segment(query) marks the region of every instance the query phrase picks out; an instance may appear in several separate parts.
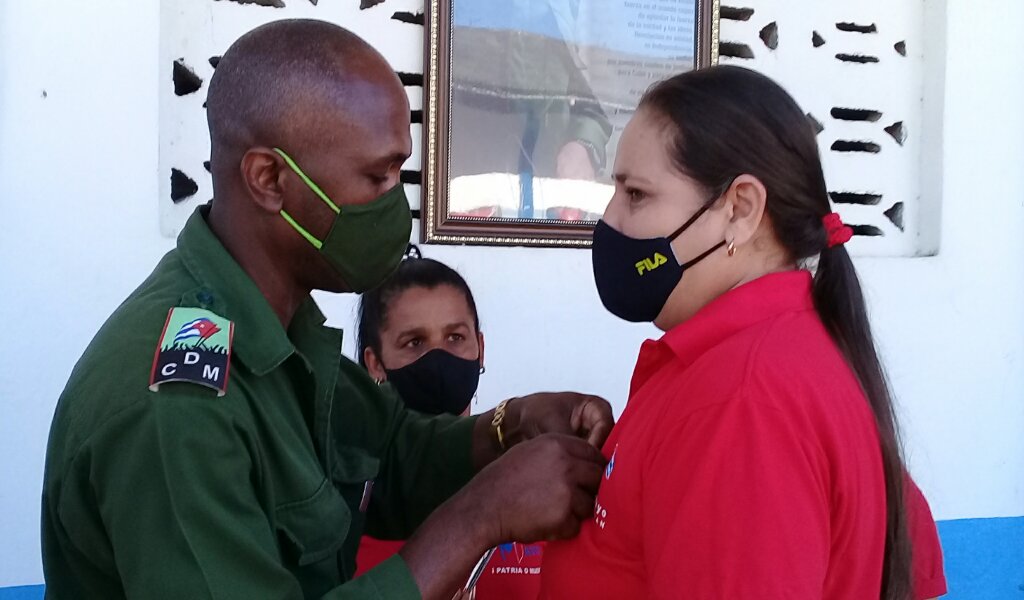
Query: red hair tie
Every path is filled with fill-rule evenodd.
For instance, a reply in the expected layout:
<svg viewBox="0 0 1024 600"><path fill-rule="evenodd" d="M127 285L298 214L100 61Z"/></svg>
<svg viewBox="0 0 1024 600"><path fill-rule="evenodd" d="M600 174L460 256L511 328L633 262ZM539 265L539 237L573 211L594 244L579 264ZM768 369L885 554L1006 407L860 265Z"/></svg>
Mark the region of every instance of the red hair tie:
<svg viewBox="0 0 1024 600"><path fill-rule="evenodd" d="M853 230L842 222L840 215L837 213L831 213L822 218L827 235L827 244L829 249L839 245L843 245L851 239L853 235Z"/></svg>

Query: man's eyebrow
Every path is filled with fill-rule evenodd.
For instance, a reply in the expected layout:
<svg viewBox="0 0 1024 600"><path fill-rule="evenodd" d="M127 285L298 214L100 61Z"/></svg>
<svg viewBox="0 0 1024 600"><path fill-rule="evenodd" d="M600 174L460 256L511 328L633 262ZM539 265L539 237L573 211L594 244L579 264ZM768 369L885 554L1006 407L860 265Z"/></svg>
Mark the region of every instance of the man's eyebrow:
<svg viewBox="0 0 1024 600"><path fill-rule="evenodd" d="M386 156L371 160L370 164L375 165L390 165L396 163L404 163L412 155L402 152L395 152Z"/></svg>

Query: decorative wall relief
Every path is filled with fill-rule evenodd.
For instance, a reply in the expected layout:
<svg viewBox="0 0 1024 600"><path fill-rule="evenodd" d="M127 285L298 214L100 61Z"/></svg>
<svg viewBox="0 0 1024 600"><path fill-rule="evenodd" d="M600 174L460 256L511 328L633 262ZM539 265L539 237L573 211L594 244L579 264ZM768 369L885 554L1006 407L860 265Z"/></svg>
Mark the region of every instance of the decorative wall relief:
<svg viewBox="0 0 1024 600"><path fill-rule="evenodd" d="M812 1L748 0L740 6L721 6L721 62L757 68L779 81L798 99L819 132L819 146L833 204L857 233L850 250L860 255L911 256L934 253L936 232L921 230L937 223L937 219L922 219L922 210L939 211L939 198L922 198L922 177L941 178L941 164L923 164L922 142L925 59L922 43L925 20L924 0L894 3L877 0L820 3Z"/></svg>
<svg viewBox="0 0 1024 600"><path fill-rule="evenodd" d="M934 161L928 135L941 140L941 132L926 130L927 116L923 107L934 92L926 79L929 65L944 58L926 56L925 44L938 34L924 35L927 18L924 0L893 3L882 0L819 2L815 0L747 0L720 5L720 62L756 68L779 81L797 98L816 127L831 200L858 235L850 245L854 254L878 256L915 256L935 253L940 202L937 192L942 175L940 161ZM415 214L419 218L423 125L424 1L418 0L163 0L161 44L161 82L160 222L163 234L174 237L195 207L213 196L208 172L209 146L204 107L206 90L218 58L234 39L261 23L291 17L317 18L339 23L361 35L382 52L399 74L410 97L414 152L401 174Z"/></svg>
<svg viewBox="0 0 1024 600"><path fill-rule="evenodd" d="M161 232L166 236L175 237L195 207L210 200L213 194L209 170L209 137L206 123L205 104L207 89L220 57L233 41L248 31L264 23L285 18L314 18L330 21L351 29L377 48L398 72L410 98L414 152L402 173L402 181L407 184L407 194L418 219L420 190L420 146L422 123L423 50L422 0L163 0L161 29L160 158L161 195L159 202Z"/></svg>

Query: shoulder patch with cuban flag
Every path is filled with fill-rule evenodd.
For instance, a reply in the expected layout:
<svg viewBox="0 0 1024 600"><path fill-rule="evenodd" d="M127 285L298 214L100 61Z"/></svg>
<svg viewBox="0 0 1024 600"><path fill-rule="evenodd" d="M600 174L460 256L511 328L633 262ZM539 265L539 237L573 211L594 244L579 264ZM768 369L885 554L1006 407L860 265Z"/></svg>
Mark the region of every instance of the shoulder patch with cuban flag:
<svg viewBox="0 0 1024 600"><path fill-rule="evenodd" d="M155 354L149 387L151 391L157 391L161 384L171 382L190 382L208 387L216 391L218 396L225 395L227 386L234 326L232 322L205 309L188 307L175 307L170 310Z"/></svg>

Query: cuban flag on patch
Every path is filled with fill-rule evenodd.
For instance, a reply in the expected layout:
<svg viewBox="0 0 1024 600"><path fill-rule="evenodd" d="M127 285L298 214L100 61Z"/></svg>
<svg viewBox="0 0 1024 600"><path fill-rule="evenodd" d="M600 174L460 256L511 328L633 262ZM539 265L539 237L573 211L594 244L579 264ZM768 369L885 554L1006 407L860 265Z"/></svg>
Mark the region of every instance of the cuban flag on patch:
<svg viewBox="0 0 1024 600"><path fill-rule="evenodd" d="M196 319L181 326L174 338L173 343L175 344L193 338L198 337L200 343L208 339L221 329L209 319L204 317Z"/></svg>
<svg viewBox="0 0 1024 600"><path fill-rule="evenodd" d="M233 338L234 326L231 321L204 309L193 307L173 307L169 311L158 342L150 375L149 389L155 393L162 384L170 382L190 382L216 390L219 397L225 395L229 376L231 347Z"/></svg>

